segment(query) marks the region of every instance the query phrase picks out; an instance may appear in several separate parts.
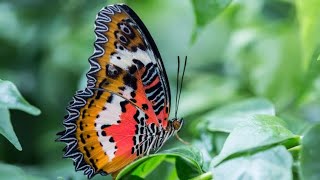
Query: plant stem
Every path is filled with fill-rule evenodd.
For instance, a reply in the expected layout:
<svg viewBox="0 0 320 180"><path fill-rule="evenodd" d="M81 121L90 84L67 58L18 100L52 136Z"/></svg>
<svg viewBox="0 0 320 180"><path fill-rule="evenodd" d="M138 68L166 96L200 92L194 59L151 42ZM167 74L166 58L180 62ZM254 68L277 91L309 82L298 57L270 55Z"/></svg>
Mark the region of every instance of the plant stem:
<svg viewBox="0 0 320 180"><path fill-rule="evenodd" d="M294 147L293 147L287 150L291 153L291 154L294 160L298 160L299 158L300 153L301 149L301 145L299 145Z"/></svg>
<svg viewBox="0 0 320 180"><path fill-rule="evenodd" d="M207 172L203 174L202 174L199 176L195 177L189 180L209 180L213 179L213 177L212 172Z"/></svg>

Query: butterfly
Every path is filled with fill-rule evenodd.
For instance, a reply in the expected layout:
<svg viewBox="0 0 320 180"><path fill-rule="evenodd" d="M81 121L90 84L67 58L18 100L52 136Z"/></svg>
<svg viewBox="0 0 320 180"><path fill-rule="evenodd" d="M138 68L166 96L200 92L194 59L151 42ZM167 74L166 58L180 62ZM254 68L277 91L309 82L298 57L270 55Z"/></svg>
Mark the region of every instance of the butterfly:
<svg viewBox="0 0 320 180"><path fill-rule="evenodd" d="M89 59L90 69L87 75L87 88L77 91L69 105L66 109L68 113L65 117L63 124L66 130L57 134L61 136L56 140L66 143L64 150L64 158L71 158L74 162L76 171L82 171L90 178L97 174L116 174L127 165L137 159L161 148L170 136L178 132L183 124L183 119L176 118L169 120L170 103L171 99L169 82L166 73L160 54L153 39L145 26L136 13L125 4L115 4L103 8L97 15L95 22L95 31L96 39L94 43L94 53Z"/></svg>

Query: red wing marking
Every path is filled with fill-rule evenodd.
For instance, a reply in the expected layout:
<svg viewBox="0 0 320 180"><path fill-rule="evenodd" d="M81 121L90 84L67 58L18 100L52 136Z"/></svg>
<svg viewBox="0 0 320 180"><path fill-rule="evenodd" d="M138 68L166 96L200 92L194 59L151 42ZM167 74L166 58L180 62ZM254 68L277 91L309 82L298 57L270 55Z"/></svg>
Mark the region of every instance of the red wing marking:
<svg viewBox="0 0 320 180"><path fill-rule="evenodd" d="M122 97L112 93L104 91L97 100L98 91L95 96L87 100L86 104L82 110L77 121L77 127L75 135L78 141L78 149L83 155L85 162L95 168L96 173L102 170L107 173L113 173L121 169L126 165L130 163L138 157L132 149L138 142L133 142L133 137L137 135L141 128L144 129L147 127L141 125L137 118L150 119L156 119L156 116L148 116L134 105ZM140 116L135 117L136 113Z"/></svg>

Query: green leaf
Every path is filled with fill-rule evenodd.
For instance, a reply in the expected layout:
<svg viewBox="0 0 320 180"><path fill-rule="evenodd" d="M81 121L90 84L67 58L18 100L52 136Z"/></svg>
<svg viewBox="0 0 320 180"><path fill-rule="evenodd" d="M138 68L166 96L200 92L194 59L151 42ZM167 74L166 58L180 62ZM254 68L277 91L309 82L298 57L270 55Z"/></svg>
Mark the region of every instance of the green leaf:
<svg viewBox="0 0 320 180"><path fill-rule="evenodd" d="M68 161L63 161L59 160L61 161L52 161L52 163L48 163L41 166L41 168L36 168L34 174L41 176L48 177L49 179L64 180L86 180L88 179L87 176L84 176L83 172L74 170L75 168L73 164ZM93 180L110 180L113 178L110 176L102 176L98 175L94 177Z"/></svg>
<svg viewBox="0 0 320 180"><path fill-rule="evenodd" d="M197 176L203 173L202 172L203 159L200 152L196 149L191 147L187 147L183 148L179 148L171 149L163 152L165 153L172 156L176 156L176 164L177 172L179 179L189 179Z"/></svg>
<svg viewBox="0 0 320 180"><path fill-rule="evenodd" d="M24 171L20 168L16 166L0 163L0 170L1 178L8 179L26 179L26 175Z"/></svg>
<svg viewBox="0 0 320 180"><path fill-rule="evenodd" d="M219 153L222 149L225 142L228 137L229 133L220 132L216 132L211 134L215 135L214 136L214 141L215 151L216 155L219 154Z"/></svg>
<svg viewBox="0 0 320 180"><path fill-rule="evenodd" d="M142 162L139 166L139 168L137 168L131 172L131 175L137 176L143 178L144 178L148 175L156 168L165 160L166 156L162 155L163 156L155 156L147 161Z"/></svg>
<svg viewBox="0 0 320 180"><path fill-rule="evenodd" d="M296 0L297 11L298 17L300 24L300 31L301 41L303 52L303 68L306 70L308 67L316 49L319 47L320 43L320 37L318 33L320 30L320 20L319 22L320 16L319 9L320 5L320 1L316 0Z"/></svg>
<svg viewBox="0 0 320 180"><path fill-rule="evenodd" d="M176 162L175 162L177 174L180 180L181 179L189 179L200 175L201 173L202 175L202 170L200 169L192 163L191 163L187 160L184 158L180 157L176 157Z"/></svg>
<svg viewBox="0 0 320 180"><path fill-rule="evenodd" d="M202 27L209 23L212 20L224 10L230 4L232 0L192 0L194 11L196 18L196 23L197 25Z"/></svg>
<svg viewBox="0 0 320 180"><path fill-rule="evenodd" d="M8 139L15 147L17 149L20 151L22 150L21 144L20 143L15 133L11 123L10 118L9 110L4 108L0 108L0 133Z"/></svg>
<svg viewBox="0 0 320 180"><path fill-rule="evenodd" d="M117 176L116 179L120 179L124 177L128 174L135 172L135 175L139 175L143 176L150 173L150 170L152 170L162 162L166 156L166 155L153 154L148 156L143 157L140 159L135 161L127 166L122 170L120 172ZM149 169L144 165L149 165L148 161L151 161L149 162L153 163L157 165L154 165ZM138 168L136 167L140 167L140 164L142 168Z"/></svg>
<svg viewBox="0 0 320 180"><path fill-rule="evenodd" d="M274 116L262 115L257 115L250 120L241 122L238 127L237 127L231 132L226 141L223 148L218 156L214 158L212 166L216 166L224 160L239 156L240 155L256 151L267 148L269 146L273 146L277 144L282 144L287 147L291 147L296 146L299 142L300 138L292 133L285 127L285 123L280 119Z"/></svg>
<svg viewBox="0 0 320 180"><path fill-rule="evenodd" d="M195 16L196 20L196 27L194 31L193 32L192 38L192 42L194 42L201 29L216 17L228 7L232 0L192 0L192 3Z"/></svg>
<svg viewBox="0 0 320 180"><path fill-rule="evenodd" d="M287 180L292 180L292 173L291 169L293 164L293 160L290 154L285 147L281 146L277 146L272 148L262 151L256 153L252 155L248 155L229 160L222 163L217 167L213 169L214 179L217 180L223 179L234 180L240 179L245 180L276 179Z"/></svg>
<svg viewBox="0 0 320 180"><path fill-rule="evenodd" d="M175 156L179 156L185 159L190 161L191 162L196 166L197 166L200 171L201 171L201 167L203 163L203 161L201 153L197 149L193 148L190 146L187 146L183 147L175 148L161 152L164 154Z"/></svg>
<svg viewBox="0 0 320 180"><path fill-rule="evenodd" d="M318 124L310 128L310 129L304 136L302 139L301 161L301 172L303 179L313 180L317 180L320 179L320 158L319 154L320 150L320 143L319 139L320 135L320 124Z"/></svg>
<svg viewBox="0 0 320 180"><path fill-rule="evenodd" d="M13 165L5 164L0 162L0 169L1 179L11 179L28 180L43 180L47 178L32 176L27 174L24 170L19 167Z"/></svg>
<svg viewBox="0 0 320 180"><path fill-rule="evenodd" d="M0 108L17 109L21 110L33 115L38 115L42 112L39 109L29 104L22 96L16 87L12 82L0 80Z"/></svg>
<svg viewBox="0 0 320 180"><path fill-rule="evenodd" d="M142 158L132 163L123 169L118 175L116 179L120 179L125 178L128 174L132 178L144 178L148 175L153 171L156 171L156 168L162 163L166 161L170 161L172 163L176 162L176 167L179 168L183 167L189 169L189 171L182 175L177 174L180 176L189 177L189 178L200 175L202 172L201 165L202 167L202 158L200 152L195 149L186 147L184 148L178 148L165 151L161 153L153 154ZM171 161L173 157L174 161Z"/></svg>
<svg viewBox="0 0 320 180"><path fill-rule="evenodd" d="M146 178L142 178L142 179L149 180L160 180L164 179L173 180L179 179L178 177L175 163L176 157L168 156L166 156L166 159L151 173ZM128 179L131 180L131 178Z"/></svg>
<svg viewBox="0 0 320 180"><path fill-rule="evenodd" d="M201 133L198 139L192 141L192 145L198 149L200 150L203 162L202 168L205 172L208 171L210 163L212 159L212 157L216 156L221 150L226 139L228 135L227 133L217 132L211 133L213 132L205 131L201 130L201 128L198 128L197 129L202 132ZM202 128L203 130L204 129L206 128Z"/></svg>
<svg viewBox="0 0 320 180"><path fill-rule="evenodd" d="M238 124L251 118L252 116L260 114L271 115L275 115L275 109L272 103L269 101L265 99L259 98L254 98L250 99L235 103L225 106L214 111L206 115L205 118L209 123L208 130L212 131L231 132Z"/></svg>

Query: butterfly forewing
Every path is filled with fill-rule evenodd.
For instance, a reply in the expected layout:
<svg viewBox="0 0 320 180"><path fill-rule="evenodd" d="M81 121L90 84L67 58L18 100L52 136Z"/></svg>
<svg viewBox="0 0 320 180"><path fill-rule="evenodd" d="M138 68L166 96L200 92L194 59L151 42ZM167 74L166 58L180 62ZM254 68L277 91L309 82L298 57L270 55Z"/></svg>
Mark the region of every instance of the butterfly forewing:
<svg viewBox="0 0 320 180"><path fill-rule="evenodd" d="M169 112L170 94L169 87L166 76L159 53L149 33L142 23L131 9L124 5L116 5L114 6L108 6L109 10L113 10L113 14L111 15L102 10L98 15L96 22L96 32L97 36L102 35L107 39L107 43L98 43L95 45L101 47L102 53L98 49L91 59L91 66L98 65L98 71L91 74L89 71L88 76L96 77L95 88L102 88L119 94L130 100L140 108L150 113L154 111L159 119L164 120ZM166 120L162 124L166 127ZM106 19L111 22L102 22Z"/></svg>
<svg viewBox="0 0 320 180"><path fill-rule="evenodd" d="M67 109L68 113L64 122L66 129L58 140L68 143L65 149L65 156L73 159L77 170L83 170L89 178L98 173L106 174L115 173L131 162L147 153L152 148L160 147L164 142L168 120L170 100L170 92L167 78L159 52L150 34L137 15L126 5L113 5L102 9L98 14L95 23L96 40L94 44L95 52L89 59L91 67L87 75L88 81L86 89L77 92Z"/></svg>

